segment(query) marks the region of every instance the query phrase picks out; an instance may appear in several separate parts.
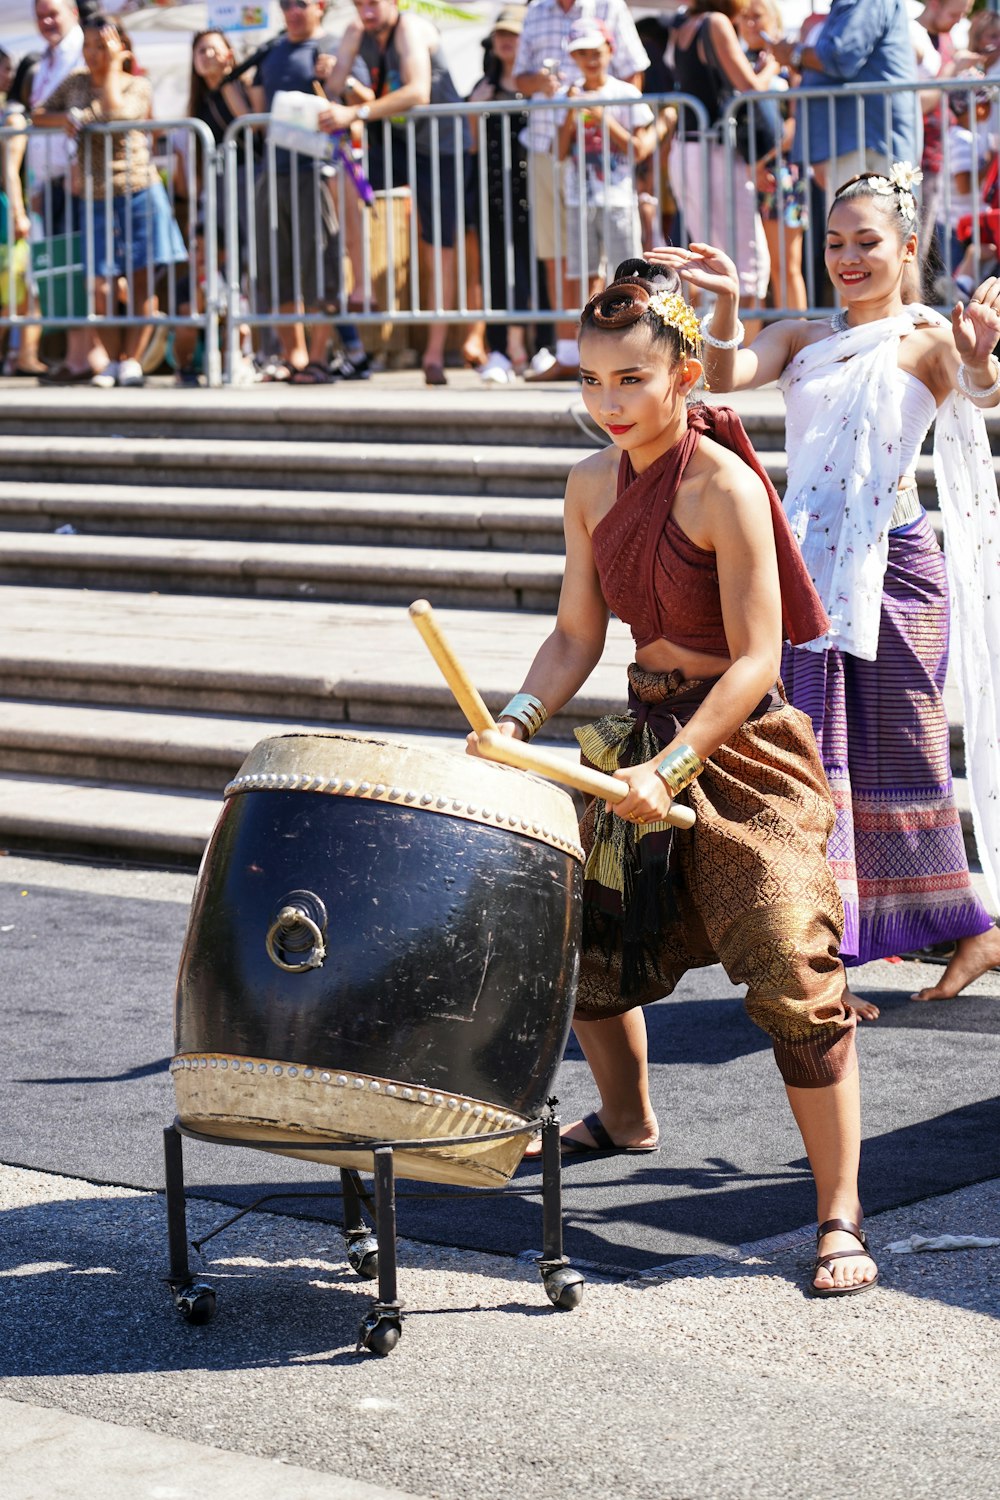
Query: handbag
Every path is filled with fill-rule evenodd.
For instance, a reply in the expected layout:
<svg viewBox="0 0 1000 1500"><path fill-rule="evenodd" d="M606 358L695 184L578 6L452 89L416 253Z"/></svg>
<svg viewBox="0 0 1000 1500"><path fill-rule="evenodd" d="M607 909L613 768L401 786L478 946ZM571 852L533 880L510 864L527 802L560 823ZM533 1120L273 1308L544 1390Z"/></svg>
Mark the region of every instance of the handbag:
<svg viewBox="0 0 1000 1500"><path fill-rule="evenodd" d="M744 162L754 164L771 156L777 151L782 135L782 122L780 108L777 99L760 97L751 92L744 93L733 88L721 67L706 19L699 31L706 66L712 75L721 114L735 98L745 103L735 114L735 147Z"/></svg>

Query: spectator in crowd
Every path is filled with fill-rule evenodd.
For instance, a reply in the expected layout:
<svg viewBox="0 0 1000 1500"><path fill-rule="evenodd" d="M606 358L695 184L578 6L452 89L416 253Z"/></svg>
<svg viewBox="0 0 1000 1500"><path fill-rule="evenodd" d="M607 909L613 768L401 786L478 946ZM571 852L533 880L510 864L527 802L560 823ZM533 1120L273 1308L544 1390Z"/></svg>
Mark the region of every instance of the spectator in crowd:
<svg viewBox="0 0 1000 1500"><path fill-rule="evenodd" d="M342 93L359 57L367 70L374 97L369 104L331 104L320 125L331 132L348 130L359 121L366 124L369 178L376 191L408 184L416 200L420 242L433 298L446 308L455 306L457 213L458 195L464 192L464 163L469 144L468 123L463 115L458 132L452 120L419 120L413 128L416 182L408 183L408 128L404 116L422 104L459 105L462 101L447 66L439 33L429 21L411 12L401 13L395 0L354 0L357 15L347 25L327 92L335 98ZM445 385L444 361L447 323L430 324L422 361L426 384ZM389 151L386 155L384 122L389 122Z"/></svg>
<svg viewBox="0 0 1000 1500"><path fill-rule="evenodd" d="M24 204L25 146L23 140L12 153L9 139L0 150L0 180L3 184L2 199L3 208L0 247L10 248L10 264L14 274L13 286L4 277L3 298L5 315L13 309L22 314L28 311L27 271L29 262L28 234L18 234L12 203ZM26 126L32 74L39 60L38 54L27 54L17 64L7 90L2 120L8 128L22 129ZM17 326L11 330L7 340L3 371L5 375L33 377L45 369L32 349L37 342L37 333Z"/></svg>
<svg viewBox="0 0 1000 1500"><path fill-rule="evenodd" d="M677 206L669 184L669 151L677 124L677 112L674 106L659 104L654 106L657 149L637 168L636 179L644 250L674 240ZM667 54L671 42L672 26L657 16L648 15L636 21L637 34L650 59L650 65L644 72L641 87L644 96L670 94L675 88L673 68Z"/></svg>
<svg viewBox="0 0 1000 1500"><path fill-rule="evenodd" d="M791 106L781 116L780 154L777 145L759 158L756 167L758 206L767 244L770 266L770 294L772 306L803 311L808 307L808 295L803 270L803 244L808 222L808 193L798 165L790 160L795 131L795 116ZM770 41L783 35L782 17L775 0L750 0L737 21L737 29L755 73L767 65ZM782 72L771 79L771 90L787 89L793 81Z"/></svg>
<svg viewBox="0 0 1000 1500"><path fill-rule="evenodd" d="M0 104L6 103L7 95L15 73L15 59L4 49L0 47Z"/></svg>
<svg viewBox="0 0 1000 1500"><path fill-rule="evenodd" d="M205 123L218 147L232 122L252 110L249 92L241 77L229 78L235 63L234 53L225 35L217 30L209 29L196 33L193 38L187 116ZM194 163L194 185L198 198L194 245L189 244L191 272L177 291L178 311L185 317L202 307L201 286L204 257L205 208L201 153L197 152ZM173 333L173 359L177 369L177 385L196 386L200 383L197 365L200 334L197 328L178 326ZM227 249L225 235L225 200L220 179L217 185L215 210L219 264L224 266ZM237 199L241 249L246 246L245 221L246 188L244 159L241 155L237 164ZM178 194L188 193L188 164L185 156L183 177L178 183ZM193 147L193 137L180 137L184 153Z"/></svg>
<svg viewBox="0 0 1000 1500"><path fill-rule="evenodd" d="M8 180L14 233L21 240L33 235L29 206L37 217L35 233L43 239L72 234L81 227L73 219L72 199L67 187L70 153L70 143L60 137L26 137L23 143L12 141L9 153ZM82 66L83 36L79 14L73 0L35 0L35 20L45 48L30 76L26 107L31 111L44 105L61 81ZM87 381L108 362L107 352L99 338L87 328L67 332L65 360L50 372L39 358L40 326L23 329L18 371L25 374L37 374L57 384ZM21 162L25 162L29 200L26 206L21 183Z"/></svg>
<svg viewBox="0 0 1000 1500"><path fill-rule="evenodd" d="M956 50L954 61L954 73L959 76L972 72L980 72L987 76L994 76L1000 68L1000 13L992 10L979 10L971 18L965 47Z"/></svg>
<svg viewBox="0 0 1000 1500"><path fill-rule="evenodd" d="M561 88L582 82L582 73L568 50L571 31L582 21L607 25L613 48L611 70L616 78L639 87L650 60L640 41L625 0L533 0L527 10L515 65L515 83L522 94L536 100L552 99ZM536 254L544 263L551 307L571 308L582 304L580 282L565 274L563 262L568 249L562 175L556 147L557 115L553 110L537 109L530 112L526 134L533 234ZM525 379L543 381L578 378L579 360L576 322L567 320L556 325L556 350L539 350Z"/></svg>
<svg viewBox="0 0 1000 1500"><path fill-rule="evenodd" d="M829 194L850 178L868 171L888 174L894 162L920 159L916 97L907 91L885 95L878 85L912 82L915 67L906 0L835 0L815 42L809 46L778 39L771 48L779 63L800 72L802 87L826 89L845 83L872 86L863 106L862 135L858 134L859 114L855 98L835 100L832 139L828 101L824 98L805 102L805 123L796 138L796 156L801 163L802 142L807 136L812 170L820 187Z"/></svg>
<svg viewBox="0 0 1000 1500"><path fill-rule="evenodd" d="M582 84L571 84L555 96L556 100L586 99L586 107L562 111L557 140L559 158L564 164L563 198L567 211L566 274L577 281L587 280L583 294L587 302L604 287L603 266L611 272L618 263L640 256L641 230L634 168L649 157L656 145L652 111L634 85L609 77L612 47L607 26L584 22L575 27L568 44L569 53L582 75ZM598 101L634 97L636 104L603 104Z"/></svg>
<svg viewBox="0 0 1000 1500"><path fill-rule="evenodd" d="M340 240L337 210L318 161L307 154L278 149L273 155L276 184L266 170L257 181L256 202L257 296L260 309L299 315L303 321L276 325L283 358L267 378L313 384L329 380L324 354L329 341L329 314L335 309L340 286ZM337 43L323 31L325 0L279 0L287 30L265 49L257 64L251 96L255 113L269 112L278 91L312 94L316 83L324 83L333 72ZM308 314L314 314L311 347L307 347L305 325ZM299 254L299 282L296 286L295 245ZM277 288L276 308L271 285Z"/></svg>
<svg viewBox="0 0 1000 1500"><path fill-rule="evenodd" d="M118 305L119 278L124 278L126 311L150 317L159 311L154 278L158 268L187 261L187 253L151 153L151 133L141 128L101 135L91 131L93 126L112 121L146 122L152 118L152 89L148 79L138 75L129 37L114 18L97 12L84 21L83 70L69 75L32 114L33 124L62 129L77 146L71 174L75 221L93 232L84 234L85 275L93 287L97 313L113 315ZM124 327L119 358L92 378L98 385L132 387L144 384L142 361L152 335L151 323Z"/></svg>
<svg viewBox="0 0 1000 1500"><path fill-rule="evenodd" d="M958 230L963 218L971 220L983 207L983 186L989 165L996 155L998 143L995 126L996 90L981 88L952 93L950 104L954 122L948 130L948 155L951 177L946 230L949 249L948 265L960 297L967 299L984 274L991 274L977 264L977 249L974 235L966 244ZM991 248L989 252L991 261L996 259Z"/></svg>
<svg viewBox="0 0 1000 1500"><path fill-rule="evenodd" d="M485 126L485 163L478 163L479 131L473 120L471 160L473 167L471 207L478 212L479 196L476 166L485 171L487 196L488 276L492 308L527 308L531 302L530 269L531 247L526 152L519 138L526 125L525 113L488 114ZM525 5L509 5L499 13L485 47L484 74L468 96L472 103L519 99L513 72L526 9ZM479 375L488 384L507 384L528 365L524 325L485 323L477 330L486 343L488 353ZM504 164L509 157L509 172Z"/></svg>
<svg viewBox="0 0 1000 1500"><path fill-rule="evenodd" d="M729 243L727 202L733 202L734 260L738 267L744 296L750 304L764 301L769 273L767 246L758 209L757 187L742 159L730 159L717 137L711 137L707 146L709 182L707 202L702 183L702 147L696 134L698 124L689 113L684 138L675 142L676 167L671 178L684 215L685 235L694 242ZM734 93L769 92L780 67L770 54L756 72L748 60L733 22L743 8L744 0L694 0L675 34L674 63L677 89L698 99L706 109L711 127L717 124Z"/></svg>
<svg viewBox="0 0 1000 1500"><path fill-rule="evenodd" d="M943 135L949 124L948 93L937 89L923 89L920 94L923 131L923 147L920 165L923 173L920 197L919 242L925 298L934 301L933 267L943 262L938 234L938 224L942 211ZM952 30L968 13L972 0L927 0L924 10L909 24L915 52L915 77L922 82L955 75L956 70L956 50L951 35Z"/></svg>

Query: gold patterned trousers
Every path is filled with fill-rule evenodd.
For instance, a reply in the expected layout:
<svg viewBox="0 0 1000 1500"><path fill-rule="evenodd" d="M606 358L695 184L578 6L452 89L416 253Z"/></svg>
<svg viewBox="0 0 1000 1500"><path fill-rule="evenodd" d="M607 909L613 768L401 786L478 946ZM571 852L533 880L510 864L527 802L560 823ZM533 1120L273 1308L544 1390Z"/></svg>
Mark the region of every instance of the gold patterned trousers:
<svg viewBox="0 0 1000 1500"><path fill-rule="evenodd" d="M582 956L576 1015L586 1021L606 1018L670 994L687 970L720 962L733 984L746 984L746 1013L769 1035L784 1082L796 1087L823 1087L848 1075L856 1065L854 1045L856 1018L847 998L845 973L838 955L843 928L843 905L826 860L826 844L833 825L834 807L808 717L786 704L780 686L713 756L682 797L697 814L694 829L676 831L662 890L653 957L636 991L622 995L622 947L588 944ZM674 724L685 722L714 683L683 682L678 673L652 674L633 665L629 670L631 714L610 716L578 732L585 759L606 771L638 762L656 739L667 742L672 702L677 711ZM593 854L596 822L600 831L603 804L590 803L580 826L585 849Z"/></svg>

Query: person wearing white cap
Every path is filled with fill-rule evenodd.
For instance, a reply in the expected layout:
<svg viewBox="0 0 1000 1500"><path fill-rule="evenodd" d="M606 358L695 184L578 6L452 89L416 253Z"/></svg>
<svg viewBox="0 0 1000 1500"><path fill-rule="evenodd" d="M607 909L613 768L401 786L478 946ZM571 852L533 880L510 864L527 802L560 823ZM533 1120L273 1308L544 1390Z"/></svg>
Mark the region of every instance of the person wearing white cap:
<svg viewBox="0 0 1000 1500"><path fill-rule="evenodd" d="M636 165L648 157L656 147L653 113L634 85L608 77L612 50L609 30L601 23L582 23L572 32L567 48L583 75L582 85L571 85L555 99L587 99L587 109L565 109L558 130L558 155L564 169L563 191L567 214L566 268L568 276L587 281L586 297L592 297L603 288L602 263L612 266L641 252L641 227L635 181ZM637 103L602 103L634 97Z"/></svg>
<svg viewBox="0 0 1000 1500"><path fill-rule="evenodd" d="M515 83L521 94L538 99L552 98L563 86L581 82L582 74L568 47L572 29L582 23L604 22L614 44L610 71L617 78L637 86L650 63L625 0L532 0L526 13L515 65ZM557 118L553 111L536 109L530 113L524 143L528 150L532 229L536 256L544 262L551 306L568 308L582 304L580 284L564 274L567 239L560 166L555 149ZM558 323L556 352L539 351L526 380L578 379L579 358L575 320Z"/></svg>

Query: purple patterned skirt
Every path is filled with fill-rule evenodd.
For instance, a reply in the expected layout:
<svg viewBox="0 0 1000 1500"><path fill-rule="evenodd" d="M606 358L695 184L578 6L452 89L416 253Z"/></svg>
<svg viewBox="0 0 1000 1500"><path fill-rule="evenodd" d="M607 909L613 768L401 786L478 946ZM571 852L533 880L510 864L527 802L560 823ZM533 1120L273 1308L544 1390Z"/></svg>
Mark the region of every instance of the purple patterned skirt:
<svg viewBox="0 0 1000 1500"><path fill-rule="evenodd" d="M948 722L942 696L948 660L949 605L944 559L927 516L890 535L877 659L871 663L833 649L819 653L785 646L781 673L789 701L811 717L836 807L836 821L827 855L844 901L846 927L840 955L848 966L984 932L993 922L971 887L961 827L952 789Z"/></svg>

